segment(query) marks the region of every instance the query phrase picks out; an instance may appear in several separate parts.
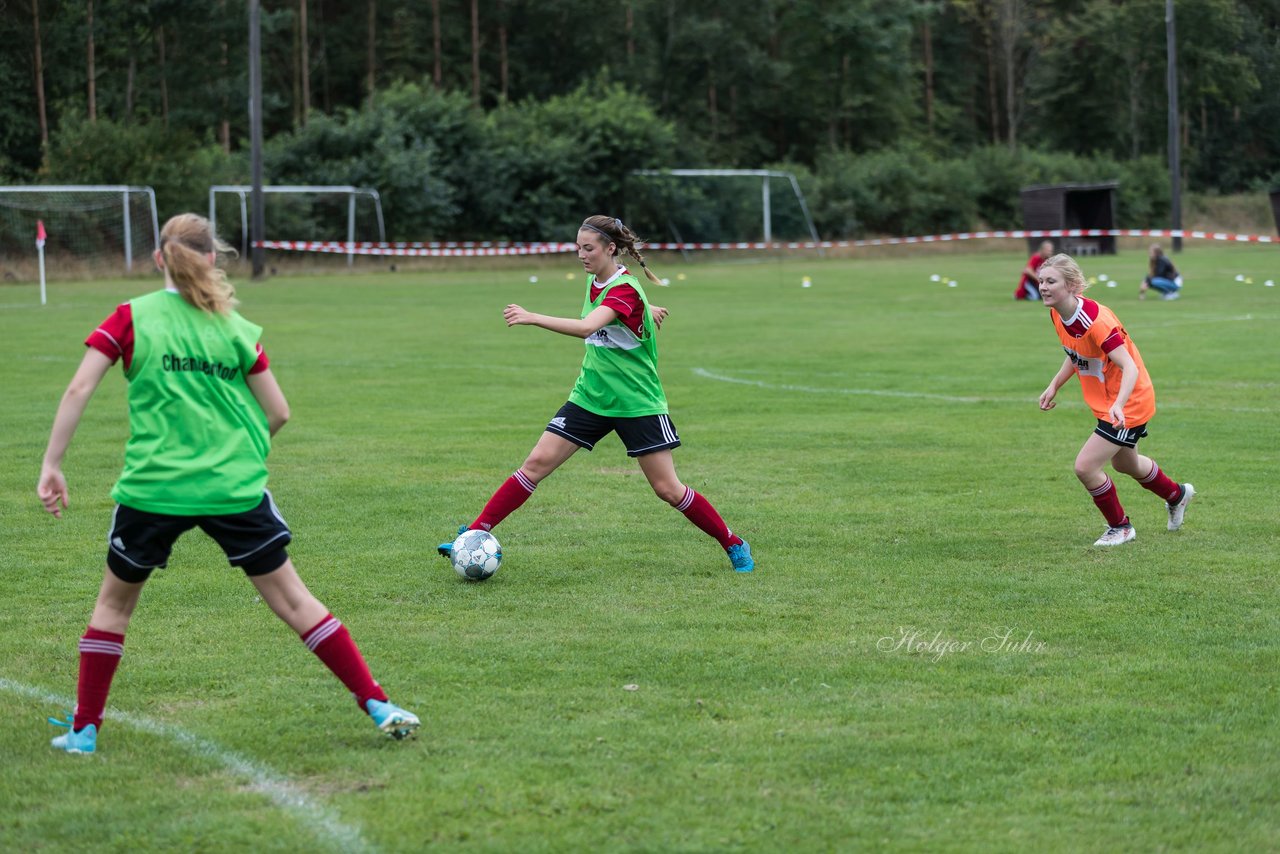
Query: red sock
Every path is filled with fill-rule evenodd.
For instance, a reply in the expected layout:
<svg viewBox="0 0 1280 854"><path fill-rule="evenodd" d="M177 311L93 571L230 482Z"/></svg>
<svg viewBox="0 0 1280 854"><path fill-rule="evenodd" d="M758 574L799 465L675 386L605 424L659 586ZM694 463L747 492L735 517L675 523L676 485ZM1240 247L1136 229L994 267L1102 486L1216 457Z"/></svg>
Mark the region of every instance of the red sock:
<svg viewBox="0 0 1280 854"><path fill-rule="evenodd" d="M1165 475L1153 460L1151 473L1146 477L1138 481L1141 486L1159 496L1169 503L1173 503L1181 497L1182 488L1179 484Z"/></svg>
<svg viewBox="0 0 1280 854"><path fill-rule="evenodd" d="M469 527L475 529L491 530L518 508L530 497L537 485L518 468L495 492L484 507L480 515Z"/></svg>
<svg viewBox="0 0 1280 854"><path fill-rule="evenodd" d="M1110 527L1116 527L1128 523L1128 519L1120 503L1116 489L1110 477L1106 476L1105 482L1100 486L1089 491L1096 505L1102 513Z"/></svg>
<svg viewBox="0 0 1280 854"><path fill-rule="evenodd" d="M388 698L382 688L373 678L362 655L343 624L330 614L317 625L300 636L302 641L342 682L354 696L360 708L366 711L366 703L370 698L385 702Z"/></svg>
<svg viewBox="0 0 1280 854"><path fill-rule="evenodd" d="M89 626L79 642L80 664L77 692L77 701L72 728L78 731L91 724L101 729L106 701L114 675L123 654L124 635L97 630Z"/></svg>
<svg viewBox="0 0 1280 854"><path fill-rule="evenodd" d="M685 496L676 507L696 526L705 533L717 540L724 549L743 542L741 538L733 534L710 502L687 486Z"/></svg>

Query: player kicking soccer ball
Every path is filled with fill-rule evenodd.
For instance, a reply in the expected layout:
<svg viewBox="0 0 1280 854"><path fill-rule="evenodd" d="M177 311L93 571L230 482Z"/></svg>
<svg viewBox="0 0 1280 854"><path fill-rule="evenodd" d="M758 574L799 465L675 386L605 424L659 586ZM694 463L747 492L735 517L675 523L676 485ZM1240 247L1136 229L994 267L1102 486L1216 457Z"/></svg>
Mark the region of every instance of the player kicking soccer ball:
<svg viewBox="0 0 1280 854"><path fill-rule="evenodd" d="M1057 406L1053 398L1073 373L1079 377L1085 401L1098 420L1093 434L1086 441L1075 460L1075 473L1107 521L1108 528L1094 544L1103 548L1133 541L1137 535L1120 502L1113 482L1103 469L1106 464L1136 480L1141 486L1166 500L1169 531L1181 528L1187 507L1197 492L1191 484L1174 482L1153 460L1136 452L1137 441L1147 435L1146 426L1156 411L1153 385L1134 342L1111 309L1081 295L1088 285L1077 263L1069 255L1057 254L1047 259L1038 271L1042 298L1067 357L1039 399L1040 410L1048 411Z"/></svg>
<svg viewBox="0 0 1280 854"><path fill-rule="evenodd" d="M584 220L577 234L578 256L586 273L586 293L579 318L555 317L532 313L518 305L508 305L503 312L508 326L529 325L586 341L581 371L565 405L556 413L522 465L494 493L474 522L459 528L491 530L529 499L538 484L580 449L590 450L611 431L617 433L631 457L635 458L657 496L675 508L723 548L734 571L747 573L755 567L749 544L731 531L709 501L677 478L672 451L680 445L657 369L658 356L656 334L668 313L665 308L650 304L638 278L618 262L622 251L635 259L650 282L661 284L642 258L639 238L617 218L599 215ZM442 543L437 550L447 558L451 553L452 543Z"/></svg>

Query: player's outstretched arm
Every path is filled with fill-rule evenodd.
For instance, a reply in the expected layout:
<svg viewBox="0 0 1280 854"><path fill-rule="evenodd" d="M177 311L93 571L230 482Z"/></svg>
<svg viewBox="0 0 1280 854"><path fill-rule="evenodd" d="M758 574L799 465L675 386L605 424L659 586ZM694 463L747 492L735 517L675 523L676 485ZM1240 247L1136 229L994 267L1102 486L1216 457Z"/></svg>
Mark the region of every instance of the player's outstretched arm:
<svg viewBox="0 0 1280 854"><path fill-rule="evenodd" d="M68 506L68 491L66 481L61 469L62 460L88 403L102 379L113 363L111 359L96 349L89 348L65 392L56 413L37 486L37 493L46 510L57 518L61 518L61 510Z"/></svg>
<svg viewBox="0 0 1280 854"><path fill-rule="evenodd" d="M533 313L516 304L510 304L503 310L504 318L508 326L521 325L533 325L564 335L585 339L618 318L617 312L605 306L600 306L594 309L584 318L580 319L557 317Z"/></svg>

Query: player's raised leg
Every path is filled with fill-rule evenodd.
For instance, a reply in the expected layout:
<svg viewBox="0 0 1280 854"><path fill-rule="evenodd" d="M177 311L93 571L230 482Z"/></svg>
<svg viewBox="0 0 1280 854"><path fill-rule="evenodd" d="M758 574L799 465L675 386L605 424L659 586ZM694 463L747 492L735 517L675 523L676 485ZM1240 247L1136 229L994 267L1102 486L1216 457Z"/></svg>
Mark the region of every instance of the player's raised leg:
<svg viewBox="0 0 1280 854"><path fill-rule="evenodd" d="M704 497L682 483L677 476L671 449L637 456L641 468L657 496L682 512L690 522L717 541L729 556L733 568L739 572L750 572L755 568L749 544L730 530L712 504Z"/></svg>
<svg viewBox="0 0 1280 854"><path fill-rule="evenodd" d="M270 573L249 576L263 599L282 620L298 633L303 642L339 679L352 694L360 708L370 715L379 729L396 739L402 739L412 734L420 725L419 717L390 703L384 690L373 678L363 657L348 631L309 590L298 575L290 559L286 559L284 564Z"/></svg>
<svg viewBox="0 0 1280 854"><path fill-rule="evenodd" d="M485 505L480 514L473 522L458 529L459 535L468 529L481 529L490 531L524 504L533 493L540 481L548 476L567 460L582 446L550 432L544 432L521 466L499 486ZM452 542L440 544L437 549L442 556L451 557Z"/></svg>

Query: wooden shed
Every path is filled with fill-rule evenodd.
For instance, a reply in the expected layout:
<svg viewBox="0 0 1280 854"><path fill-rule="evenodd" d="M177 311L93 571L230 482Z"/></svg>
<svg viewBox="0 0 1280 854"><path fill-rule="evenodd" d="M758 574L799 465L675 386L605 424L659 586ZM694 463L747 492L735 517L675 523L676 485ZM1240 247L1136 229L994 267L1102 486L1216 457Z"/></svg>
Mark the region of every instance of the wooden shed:
<svg viewBox="0 0 1280 854"><path fill-rule="evenodd" d="M1115 198L1118 182L1105 183L1040 185L1023 188L1021 194L1025 230L1116 229ZM1116 254L1116 239L1112 236L1050 238L1056 250L1075 255ZM1028 237L1028 250L1034 252L1044 238Z"/></svg>

